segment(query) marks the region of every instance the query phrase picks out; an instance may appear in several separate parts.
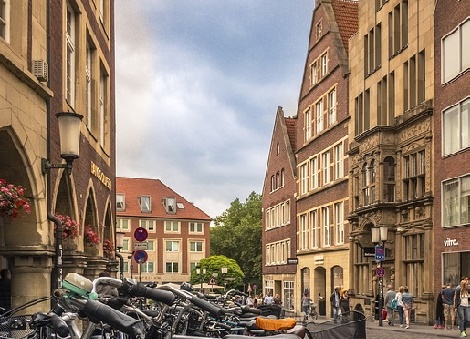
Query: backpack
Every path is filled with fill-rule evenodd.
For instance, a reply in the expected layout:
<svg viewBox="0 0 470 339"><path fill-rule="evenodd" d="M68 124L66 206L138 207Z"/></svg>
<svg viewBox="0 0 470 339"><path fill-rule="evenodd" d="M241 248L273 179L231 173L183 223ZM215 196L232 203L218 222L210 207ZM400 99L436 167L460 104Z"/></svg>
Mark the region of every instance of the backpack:
<svg viewBox="0 0 470 339"><path fill-rule="evenodd" d="M391 302L391 307L393 310L397 310L398 306L398 301L397 299L393 299Z"/></svg>

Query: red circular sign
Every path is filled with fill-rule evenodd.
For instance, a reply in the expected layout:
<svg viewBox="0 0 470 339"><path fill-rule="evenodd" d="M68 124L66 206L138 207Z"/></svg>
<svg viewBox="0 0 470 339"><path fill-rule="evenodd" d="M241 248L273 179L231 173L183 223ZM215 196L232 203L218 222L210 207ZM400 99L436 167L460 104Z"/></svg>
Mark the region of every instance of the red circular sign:
<svg viewBox="0 0 470 339"><path fill-rule="evenodd" d="M147 261L148 257L148 255L146 251L142 250L138 250L134 252L134 258L137 263L145 263Z"/></svg>
<svg viewBox="0 0 470 339"><path fill-rule="evenodd" d="M141 227L139 227L135 229L134 236L135 240L140 241L144 241L146 240L148 236L148 232L145 228Z"/></svg>
<svg viewBox="0 0 470 339"><path fill-rule="evenodd" d="M378 267L376 270L376 275L379 277L383 277L385 272L384 268L382 267Z"/></svg>

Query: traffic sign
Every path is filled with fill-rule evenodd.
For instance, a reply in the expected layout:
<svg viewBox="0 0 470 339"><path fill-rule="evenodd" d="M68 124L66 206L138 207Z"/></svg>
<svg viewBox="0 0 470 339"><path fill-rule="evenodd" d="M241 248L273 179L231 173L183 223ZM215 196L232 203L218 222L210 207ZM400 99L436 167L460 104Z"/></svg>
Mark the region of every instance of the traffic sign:
<svg viewBox="0 0 470 339"><path fill-rule="evenodd" d="M134 260L138 263L145 263L147 261L148 257L148 255L146 251L142 250L138 250L134 252Z"/></svg>
<svg viewBox="0 0 470 339"><path fill-rule="evenodd" d="M375 247L375 261L381 261L385 260L385 251L383 246L377 245Z"/></svg>
<svg viewBox="0 0 470 339"><path fill-rule="evenodd" d="M212 277L210 280L209 284L211 285L215 285L215 283L216 283L214 278Z"/></svg>
<svg viewBox="0 0 470 339"><path fill-rule="evenodd" d="M134 251L139 250L147 250L148 248L148 242L146 241L142 242L134 242Z"/></svg>
<svg viewBox="0 0 470 339"><path fill-rule="evenodd" d="M138 227L134 232L134 236L135 240L140 241L144 241L146 240L148 236L148 231L144 228L142 227Z"/></svg>

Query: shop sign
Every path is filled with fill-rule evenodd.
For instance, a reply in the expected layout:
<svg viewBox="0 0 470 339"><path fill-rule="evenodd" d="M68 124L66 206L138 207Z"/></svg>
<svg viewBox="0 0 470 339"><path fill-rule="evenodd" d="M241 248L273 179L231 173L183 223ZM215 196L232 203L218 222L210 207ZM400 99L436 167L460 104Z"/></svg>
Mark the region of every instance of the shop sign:
<svg viewBox="0 0 470 339"><path fill-rule="evenodd" d="M458 239L454 239L446 238L448 239L444 240L444 246L447 247L458 246L459 244L457 240Z"/></svg>
<svg viewBox="0 0 470 339"><path fill-rule="evenodd" d="M111 189L111 179L102 172L98 165L96 165L92 160L91 162L91 166L90 170L91 174L95 176L104 186L110 189Z"/></svg>

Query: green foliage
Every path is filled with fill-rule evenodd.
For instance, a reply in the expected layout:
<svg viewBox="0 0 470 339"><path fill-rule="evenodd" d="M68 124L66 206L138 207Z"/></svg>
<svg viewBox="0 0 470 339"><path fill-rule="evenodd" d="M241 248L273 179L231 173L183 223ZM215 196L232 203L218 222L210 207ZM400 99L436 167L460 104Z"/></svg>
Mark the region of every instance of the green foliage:
<svg viewBox="0 0 470 339"><path fill-rule="evenodd" d="M201 282L209 283L210 280L214 273L218 276L214 278L217 286L224 286L226 282L226 288L232 288L242 283L245 276L238 264L234 260L222 255L214 256L200 260L198 266L191 271L191 276L190 281L196 289ZM222 274L222 268L224 267L228 269L226 274ZM197 274L197 269L200 269L200 274ZM206 274L202 273L205 268Z"/></svg>
<svg viewBox="0 0 470 339"><path fill-rule="evenodd" d="M245 274L244 284L250 283L261 286L261 267L262 263L261 256L262 213L262 208L261 195L253 192L247 198L245 203L241 203L237 197L228 209L220 216L215 219L215 227L211 227L211 255L223 255L227 257L232 258L238 263Z"/></svg>

